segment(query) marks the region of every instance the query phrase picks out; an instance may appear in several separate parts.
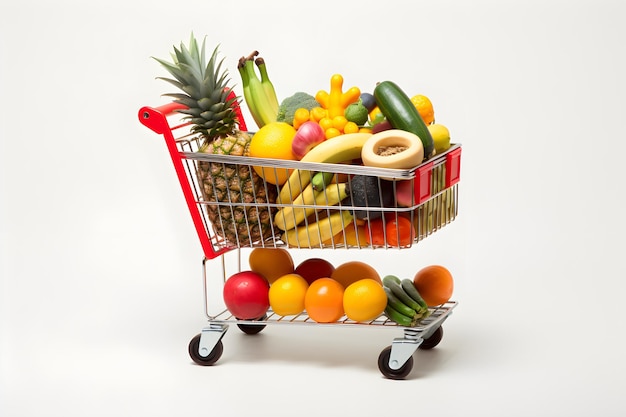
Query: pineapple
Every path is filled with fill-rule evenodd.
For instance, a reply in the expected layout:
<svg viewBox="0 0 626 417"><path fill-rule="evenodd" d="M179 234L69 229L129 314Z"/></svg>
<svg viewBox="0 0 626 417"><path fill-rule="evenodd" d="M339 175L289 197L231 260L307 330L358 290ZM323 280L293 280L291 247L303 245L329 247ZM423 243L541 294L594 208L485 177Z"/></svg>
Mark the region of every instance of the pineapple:
<svg viewBox="0 0 626 417"><path fill-rule="evenodd" d="M221 69L223 61L217 61L218 50L216 46L207 64L205 57L205 42L200 49L192 33L188 48L182 42L179 50L174 46L173 63L155 58L175 79L159 78L179 88L183 92L166 94L176 102L184 105L188 108L180 111L192 125L192 132L199 135L201 143L199 151L211 154L238 156L247 156L251 135L238 129L237 116L234 107L239 104L238 99L228 99L231 89L227 85L229 81L227 71ZM248 246L273 236L272 220L276 209L270 204L276 201L277 191L274 185L268 184L248 165L244 165L199 161L197 165L197 174L203 199L206 203L206 211L215 233L231 244L239 246ZM242 203L250 205L237 206L236 203Z"/></svg>

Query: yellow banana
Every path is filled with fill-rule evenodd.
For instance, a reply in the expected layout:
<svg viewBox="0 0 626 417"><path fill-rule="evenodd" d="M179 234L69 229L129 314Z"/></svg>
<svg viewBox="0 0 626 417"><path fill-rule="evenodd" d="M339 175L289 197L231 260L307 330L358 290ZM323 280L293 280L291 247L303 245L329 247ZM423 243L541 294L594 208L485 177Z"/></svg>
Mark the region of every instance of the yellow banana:
<svg viewBox="0 0 626 417"><path fill-rule="evenodd" d="M332 238L343 231L344 227L353 221L353 217L349 210L342 210L340 211L335 211L327 217L321 219L316 222L306 225L298 226L285 232L282 236L282 240L286 242L291 246L301 248L320 248L323 242Z"/></svg>
<svg viewBox="0 0 626 417"><path fill-rule="evenodd" d="M300 161L305 162L337 163L355 159L360 157L363 145L372 134L370 133L350 133L337 136L322 142L309 151ZM277 201L283 204L290 204L307 186L310 182L313 174L311 171L295 169L282 187L279 194Z"/></svg>
<svg viewBox="0 0 626 417"><path fill-rule="evenodd" d="M274 220L275 225L280 229L284 231L292 229L298 225L317 210L316 206L333 206L337 204L347 197L347 187L346 183L341 183L337 184L329 184L323 191L315 191L312 184L309 184L301 194L294 200L292 205L283 208L276 213Z"/></svg>

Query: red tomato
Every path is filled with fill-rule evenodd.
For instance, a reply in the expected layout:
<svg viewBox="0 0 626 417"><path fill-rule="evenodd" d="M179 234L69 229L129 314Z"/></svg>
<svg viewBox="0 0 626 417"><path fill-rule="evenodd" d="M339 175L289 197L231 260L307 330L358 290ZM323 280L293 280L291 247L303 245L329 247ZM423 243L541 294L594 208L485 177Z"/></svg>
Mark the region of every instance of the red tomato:
<svg viewBox="0 0 626 417"><path fill-rule="evenodd" d="M411 221L405 217L400 216L396 216L386 221L386 231L387 243L391 246L409 246L413 242L416 233L413 225Z"/></svg>
<svg viewBox="0 0 626 417"><path fill-rule="evenodd" d="M365 233L366 239L369 244L373 246L385 246L385 224L382 218L377 218L365 223Z"/></svg>

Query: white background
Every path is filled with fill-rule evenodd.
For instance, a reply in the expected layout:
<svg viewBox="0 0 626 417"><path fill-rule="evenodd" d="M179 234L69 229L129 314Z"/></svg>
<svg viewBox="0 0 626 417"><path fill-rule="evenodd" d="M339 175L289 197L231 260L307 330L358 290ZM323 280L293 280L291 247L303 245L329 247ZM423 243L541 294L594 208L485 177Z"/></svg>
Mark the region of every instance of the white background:
<svg viewBox="0 0 626 417"><path fill-rule="evenodd" d="M625 290L623 192L625 85L623 2L617 1L323 1L310 2L120 1L95 2L23 0L0 5L0 233L0 416L177 416L189 414L239 416L357 415L522 416L617 416L626 413L623 298ZM464 144L459 219L406 253L377 251L323 252L335 264L347 258L367 259L382 273L409 274L430 263L445 264L455 273L458 308L446 323L444 341L433 351L415 353L415 369L406 381L385 380L375 365L379 352L400 334L385 330L269 327L253 339L232 328L224 337L225 354L213 368L193 366L186 351L188 341L204 326L199 245L162 139L137 121L140 106L163 104L171 86L154 78L167 74L150 56L167 58L173 46L188 40L191 31L222 51L234 82L239 82L235 60L257 48L265 58L280 98L301 90L327 89L331 74L343 73L346 85L371 91L378 80L391 79L409 92L425 94L434 102L437 120L450 128L454 141Z"/></svg>

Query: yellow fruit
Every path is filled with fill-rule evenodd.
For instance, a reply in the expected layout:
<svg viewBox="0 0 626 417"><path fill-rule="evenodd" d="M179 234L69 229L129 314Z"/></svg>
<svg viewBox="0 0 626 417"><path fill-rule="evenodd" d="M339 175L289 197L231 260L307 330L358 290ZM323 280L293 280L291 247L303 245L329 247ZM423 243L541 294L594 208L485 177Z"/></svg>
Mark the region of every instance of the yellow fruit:
<svg viewBox="0 0 626 417"><path fill-rule="evenodd" d="M426 125L428 125L434 122L434 111L432 103L429 98L423 95L416 95L411 97L411 101L418 111L423 120Z"/></svg>
<svg viewBox="0 0 626 417"><path fill-rule="evenodd" d="M358 133L360 128L359 127L357 124L351 121L350 121L346 123L343 129L343 131L345 134L350 133Z"/></svg>
<svg viewBox="0 0 626 417"><path fill-rule="evenodd" d="M292 142L297 130L287 123L281 122L273 122L265 125L254 134L250 142L249 153L251 157L270 158L288 160L297 160L292 151ZM253 166L254 170L266 181L273 184L280 185L284 184L288 178L291 170L285 169L276 169L268 167Z"/></svg>
<svg viewBox="0 0 626 417"><path fill-rule="evenodd" d="M427 126L432 136L436 153L437 154L444 152L450 148L451 142L449 130L448 131L447 127L441 124L435 123Z"/></svg>
<svg viewBox="0 0 626 417"><path fill-rule="evenodd" d="M355 227L353 223L350 223L344 228L343 233L338 234L334 236L333 240L335 244L346 244L350 246L364 247L369 246L364 226L360 225Z"/></svg>
<svg viewBox="0 0 626 417"><path fill-rule="evenodd" d="M319 123L322 119L327 117L327 111L321 107L314 107L314 108L310 110L310 120L314 121Z"/></svg>
<svg viewBox="0 0 626 417"><path fill-rule="evenodd" d="M300 275L293 273L282 276L272 283L269 290L269 301L271 309L277 314L282 316L295 315L302 313L305 306L304 302L306 293L309 285L307 281Z"/></svg>
<svg viewBox="0 0 626 417"><path fill-rule="evenodd" d="M387 304L387 296L381 284L373 279L361 279L349 285L344 291L343 302L344 312L349 319L359 322L373 320L382 314Z"/></svg>
<svg viewBox="0 0 626 417"><path fill-rule="evenodd" d="M361 279L370 278L382 284L382 281L376 269L364 262L360 261L349 261L343 263L336 267L331 276L335 280L342 284L345 287Z"/></svg>
<svg viewBox="0 0 626 417"><path fill-rule="evenodd" d="M379 108L380 107L376 106L370 111L369 116L370 121L374 122L373 121L380 115L380 117L383 117L382 113Z"/></svg>
<svg viewBox="0 0 626 417"><path fill-rule="evenodd" d="M300 108L295 111L294 115L293 126L296 130L305 122L310 120L310 115L309 111L305 108Z"/></svg>
<svg viewBox="0 0 626 417"><path fill-rule="evenodd" d="M294 272L295 266L292 258L289 252L283 248L254 248L249 255L249 265L251 270L260 274L271 284L280 277Z"/></svg>

